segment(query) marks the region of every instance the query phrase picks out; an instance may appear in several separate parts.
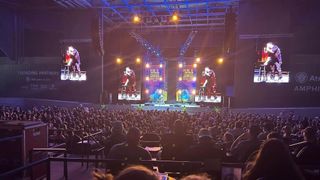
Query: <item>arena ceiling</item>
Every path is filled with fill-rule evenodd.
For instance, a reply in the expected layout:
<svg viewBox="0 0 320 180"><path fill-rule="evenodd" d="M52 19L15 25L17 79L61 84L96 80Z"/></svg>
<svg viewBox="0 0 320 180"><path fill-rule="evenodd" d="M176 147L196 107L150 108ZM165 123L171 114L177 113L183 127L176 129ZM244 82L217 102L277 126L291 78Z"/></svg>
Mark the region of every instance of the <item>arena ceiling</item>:
<svg viewBox="0 0 320 180"><path fill-rule="evenodd" d="M240 0L0 0L0 3L12 6L28 8L51 8L74 9L95 9L99 10L103 9L103 15L106 23L110 26L132 27L133 26L144 28L185 28L196 29L201 28L220 29L224 27L226 13L232 8L233 12L237 13ZM141 19L139 23L133 24L133 18L136 14ZM176 22L172 21L172 17L175 13L180 19Z"/></svg>

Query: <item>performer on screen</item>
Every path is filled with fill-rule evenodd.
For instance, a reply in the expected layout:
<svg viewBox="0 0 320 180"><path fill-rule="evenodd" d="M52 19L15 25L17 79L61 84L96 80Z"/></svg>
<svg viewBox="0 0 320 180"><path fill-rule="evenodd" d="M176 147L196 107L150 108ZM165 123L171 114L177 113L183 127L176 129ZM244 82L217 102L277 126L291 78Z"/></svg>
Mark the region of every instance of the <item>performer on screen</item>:
<svg viewBox="0 0 320 180"><path fill-rule="evenodd" d="M136 95L136 76L134 71L128 67L126 67L126 68L123 75L122 79L123 93L124 93L130 96L132 95Z"/></svg>
<svg viewBox="0 0 320 180"><path fill-rule="evenodd" d="M200 86L202 94L201 96L203 96L203 94L206 98L209 97L214 96L215 98L216 92L216 79L215 72L211 69L209 67L205 67L204 71L202 73L201 84Z"/></svg>
<svg viewBox="0 0 320 180"><path fill-rule="evenodd" d="M271 42L267 43L265 48L264 48L268 55L267 59L264 64L265 66L269 66L271 70L271 79L274 79L275 75L275 70L277 70L279 78L280 80L282 77L282 69L281 71L282 59L281 52L279 47Z"/></svg>
<svg viewBox="0 0 320 180"><path fill-rule="evenodd" d="M69 46L66 51L65 58L65 62L64 62L66 67L71 67L71 70L73 74L77 73L79 76L79 77L81 76L80 65L81 64L80 61L80 57L79 53L74 47L70 46Z"/></svg>

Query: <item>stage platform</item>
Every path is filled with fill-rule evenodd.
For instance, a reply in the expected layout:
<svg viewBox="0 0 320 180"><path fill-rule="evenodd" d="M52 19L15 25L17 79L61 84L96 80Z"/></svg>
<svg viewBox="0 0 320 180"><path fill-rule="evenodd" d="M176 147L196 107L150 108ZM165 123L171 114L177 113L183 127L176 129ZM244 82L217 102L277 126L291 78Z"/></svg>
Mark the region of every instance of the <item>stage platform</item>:
<svg viewBox="0 0 320 180"><path fill-rule="evenodd" d="M165 103L146 103L144 104L131 104L130 106L134 109L152 110L165 111L185 111L189 113L205 112L209 112L213 110L213 108L207 107L202 107L199 105L192 103L173 103L169 104Z"/></svg>

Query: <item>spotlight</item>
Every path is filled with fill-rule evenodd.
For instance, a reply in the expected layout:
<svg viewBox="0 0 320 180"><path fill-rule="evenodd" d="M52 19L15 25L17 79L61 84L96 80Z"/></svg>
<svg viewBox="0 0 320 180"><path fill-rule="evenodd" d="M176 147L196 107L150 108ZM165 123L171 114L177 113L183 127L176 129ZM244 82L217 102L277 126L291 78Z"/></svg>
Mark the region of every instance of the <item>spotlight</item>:
<svg viewBox="0 0 320 180"><path fill-rule="evenodd" d="M183 66L182 62L181 64L180 62L178 66L180 67L178 68L180 68L184 67Z"/></svg>
<svg viewBox="0 0 320 180"><path fill-rule="evenodd" d="M219 58L218 60L218 64L223 64L224 60L223 58Z"/></svg>
<svg viewBox="0 0 320 180"><path fill-rule="evenodd" d="M177 22L179 19L179 17L177 13L174 13L171 18L171 19L173 22Z"/></svg>
<svg viewBox="0 0 320 180"><path fill-rule="evenodd" d="M182 77L179 77L179 81L182 81Z"/></svg>
<svg viewBox="0 0 320 180"><path fill-rule="evenodd" d="M149 94L149 90L147 88L145 91L146 94Z"/></svg>
<svg viewBox="0 0 320 180"><path fill-rule="evenodd" d="M140 58L136 58L136 63L139 64L141 63L141 59Z"/></svg>
<svg viewBox="0 0 320 180"><path fill-rule="evenodd" d="M163 78L161 77L158 79L161 81L163 81Z"/></svg>
<svg viewBox="0 0 320 180"><path fill-rule="evenodd" d="M117 58L116 61L117 64L121 64L122 63L122 59L121 58Z"/></svg>
<svg viewBox="0 0 320 180"><path fill-rule="evenodd" d="M146 68L150 68L150 64L148 62L145 66Z"/></svg>
<svg viewBox="0 0 320 180"><path fill-rule="evenodd" d="M160 64L159 67L162 68L163 66L163 64Z"/></svg>
<svg viewBox="0 0 320 180"><path fill-rule="evenodd" d="M138 15L134 15L133 18L133 23L137 24L140 23L141 20L139 16Z"/></svg>
<svg viewBox="0 0 320 180"><path fill-rule="evenodd" d="M192 94L195 95L196 94L196 90L192 90Z"/></svg>
<svg viewBox="0 0 320 180"><path fill-rule="evenodd" d="M196 68L197 68L197 64L193 64L193 67Z"/></svg>
<svg viewBox="0 0 320 180"><path fill-rule="evenodd" d="M197 78L195 77L193 77L193 81L195 82Z"/></svg>
<svg viewBox="0 0 320 180"><path fill-rule="evenodd" d="M182 92L179 88L178 93L179 94L183 93Z"/></svg>
<svg viewBox="0 0 320 180"><path fill-rule="evenodd" d="M151 80L150 79L147 75L146 80L147 81Z"/></svg>
<svg viewBox="0 0 320 180"><path fill-rule="evenodd" d="M162 88L161 90L160 88L158 92L160 93L158 94L160 94L164 93L163 92Z"/></svg>
<svg viewBox="0 0 320 180"><path fill-rule="evenodd" d="M199 56L197 59L196 57L196 61L198 64L201 60Z"/></svg>

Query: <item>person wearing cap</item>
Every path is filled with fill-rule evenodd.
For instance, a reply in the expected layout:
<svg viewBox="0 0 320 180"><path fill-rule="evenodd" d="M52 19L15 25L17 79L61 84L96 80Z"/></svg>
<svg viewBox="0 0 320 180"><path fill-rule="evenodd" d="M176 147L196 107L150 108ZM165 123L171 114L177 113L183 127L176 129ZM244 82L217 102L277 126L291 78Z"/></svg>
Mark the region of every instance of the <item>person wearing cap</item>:
<svg viewBox="0 0 320 180"><path fill-rule="evenodd" d="M146 150L139 145L140 141L141 134L139 129L134 127L130 128L126 136L126 141L122 143L114 145L111 149L107 157L109 159L117 159L126 160L130 162L137 162L140 160L151 160L151 154Z"/></svg>
<svg viewBox="0 0 320 180"><path fill-rule="evenodd" d="M113 145L118 144L124 142L126 140L126 136L124 131L123 124L121 121L116 121L112 123L111 135L106 139L105 144L105 154L109 154L108 153L112 146L115 146Z"/></svg>
<svg viewBox="0 0 320 180"><path fill-rule="evenodd" d="M186 160L195 161L204 161L210 159L222 159L223 157L223 155L222 150L217 147L214 142L210 132L208 129L203 128L199 130L198 137L199 142L196 144L190 147L185 151L184 155Z"/></svg>

